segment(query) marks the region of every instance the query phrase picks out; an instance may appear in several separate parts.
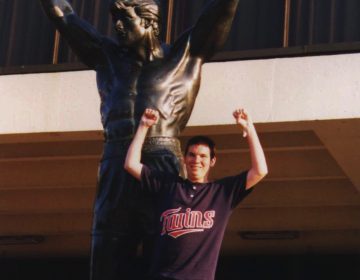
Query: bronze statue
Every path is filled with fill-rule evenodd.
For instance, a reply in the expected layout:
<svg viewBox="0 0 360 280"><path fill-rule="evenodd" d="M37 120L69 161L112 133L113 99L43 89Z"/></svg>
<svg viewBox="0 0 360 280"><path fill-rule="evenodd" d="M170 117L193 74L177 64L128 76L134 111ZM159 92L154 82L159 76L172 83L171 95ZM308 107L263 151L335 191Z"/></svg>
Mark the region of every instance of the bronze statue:
<svg viewBox="0 0 360 280"><path fill-rule="evenodd" d="M183 34L170 46L161 43L159 39L160 29L160 18L159 3L155 0L110 0L110 10L117 36L117 42L101 35L90 25L78 17L67 0L40 0L46 13L75 52L86 65L96 71L98 91L101 99L101 118L104 129L105 140L103 157L100 164L97 194L94 209L92 252L92 269L91 276L93 280L120 279L136 279L135 271L131 261L135 257L138 244L143 241L143 253L146 259L150 255L155 231L152 198L138 194L133 186L139 183L122 169L127 149L145 108L152 108L158 110L161 116L160 121L152 127L144 144L142 161L150 167L174 173L182 172L181 155L179 142L176 138L185 127L190 117L200 85L202 65L218 50L223 46L228 35L239 0L213 0L208 2L195 26Z"/></svg>

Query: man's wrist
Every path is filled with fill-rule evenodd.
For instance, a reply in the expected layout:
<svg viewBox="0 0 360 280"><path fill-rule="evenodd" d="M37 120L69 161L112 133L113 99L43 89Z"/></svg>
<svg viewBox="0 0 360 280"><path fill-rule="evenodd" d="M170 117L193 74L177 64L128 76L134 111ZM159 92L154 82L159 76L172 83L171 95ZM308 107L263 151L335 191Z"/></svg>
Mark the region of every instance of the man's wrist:
<svg viewBox="0 0 360 280"><path fill-rule="evenodd" d="M251 135L254 131L255 133L255 127L253 123L248 123L246 130L248 136Z"/></svg>
<svg viewBox="0 0 360 280"><path fill-rule="evenodd" d="M141 120L139 124L139 126L144 128L148 129L152 126L150 126L145 122Z"/></svg>
<svg viewBox="0 0 360 280"><path fill-rule="evenodd" d="M248 133L250 133L254 130L255 130L254 124L252 122L248 122L246 125L246 126L239 125L241 128L243 132L245 138L246 137L250 134Z"/></svg>

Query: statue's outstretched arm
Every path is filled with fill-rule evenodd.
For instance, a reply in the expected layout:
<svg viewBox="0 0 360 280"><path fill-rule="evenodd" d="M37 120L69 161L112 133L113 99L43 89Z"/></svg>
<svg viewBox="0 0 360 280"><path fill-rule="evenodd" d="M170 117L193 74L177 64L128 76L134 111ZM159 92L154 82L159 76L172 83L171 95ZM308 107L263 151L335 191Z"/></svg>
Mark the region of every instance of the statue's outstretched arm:
<svg viewBox="0 0 360 280"><path fill-rule="evenodd" d="M85 64L92 68L94 68L105 61L102 49L101 47L102 37L96 30L96 29L85 21L81 20L75 13L68 1L64 0L40 0L41 3L45 12L55 25L62 35L67 41L73 50Z"/></svg>
<svg viewBox="0 0 360 280"><path fill-rule="evenodd" d="M191 31L190 36L190 49L191 55L201 57L206 61L219 50L223 47L230 31L233 20L235 15L239 0L213 0L207 4L197 22Z"/></svg>

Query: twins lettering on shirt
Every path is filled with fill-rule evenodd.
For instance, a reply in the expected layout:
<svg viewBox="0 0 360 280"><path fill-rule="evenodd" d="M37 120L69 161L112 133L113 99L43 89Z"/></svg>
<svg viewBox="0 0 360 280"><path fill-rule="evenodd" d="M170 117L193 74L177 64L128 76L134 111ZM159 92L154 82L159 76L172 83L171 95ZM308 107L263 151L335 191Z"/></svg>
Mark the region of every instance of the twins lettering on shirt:
<svg viewBox="0 0 360 280"><path fill-rule="evenodd" d="M193 211L189 208L186 209L185 212L181 212L181 207L175 209L170 209L163 212L160 217L160 222L162 222L162 227L161 236L166 234L174 238L176 238L186 234L198 232L203 232L204 230L212 228L214 224L215 211L213 210L203 212L199 211Z"/></svg>

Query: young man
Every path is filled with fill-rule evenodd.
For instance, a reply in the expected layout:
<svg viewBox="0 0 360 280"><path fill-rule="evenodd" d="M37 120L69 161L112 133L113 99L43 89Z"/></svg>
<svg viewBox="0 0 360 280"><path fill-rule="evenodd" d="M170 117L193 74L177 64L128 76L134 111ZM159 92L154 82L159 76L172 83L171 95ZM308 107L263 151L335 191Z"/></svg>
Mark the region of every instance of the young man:
<svg viewBox="0 0 360 280"><path fill-rule="evenodd" d="M143 115L139 126L127 154L124 167L132 175L141 182L142 192L156 194L158 211L160 219L159 234L154 253L152 267L149 279L208 280L214 279L218 256L226 226L231 212L250 191L252 187L262 179L268 172L265 157L254 126L248 114L242 109L236 110L233 114L237 124L243 129L243 137L247 137L250 149L251 159L251 169L240 174L214 181L209 181L209 172L216 162L214 144L209 138L200 136L190 139L185 150L185 162L188 179L184 179L173 174L158 171L149 168L141 163L141 151L144 140L150 127L156 124L159 119L159 114L156 110L146 109Z"/></svg>

